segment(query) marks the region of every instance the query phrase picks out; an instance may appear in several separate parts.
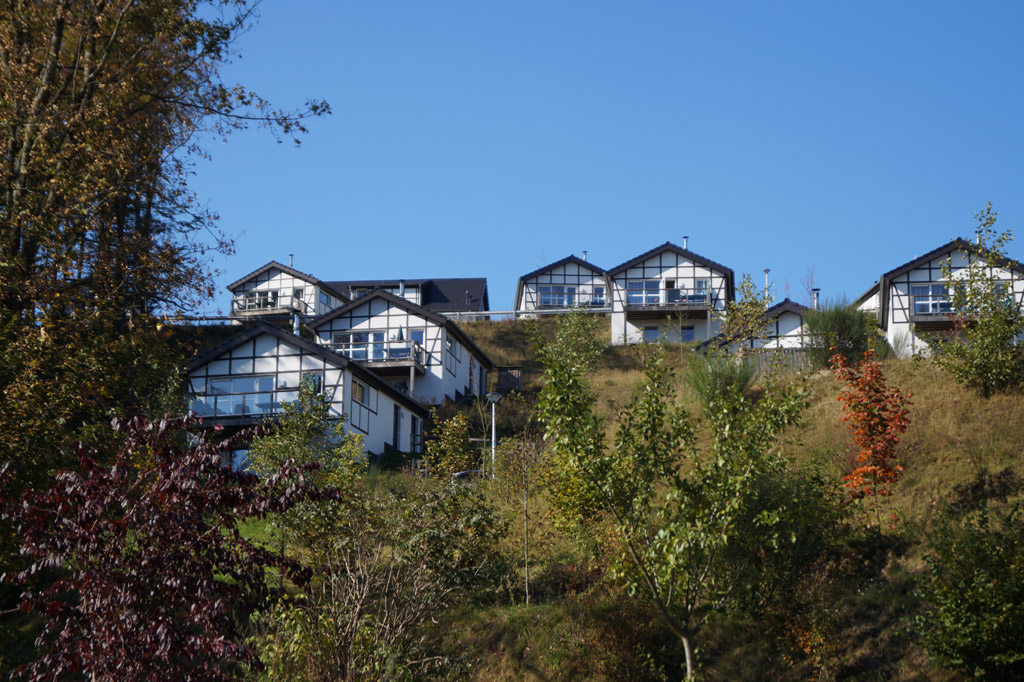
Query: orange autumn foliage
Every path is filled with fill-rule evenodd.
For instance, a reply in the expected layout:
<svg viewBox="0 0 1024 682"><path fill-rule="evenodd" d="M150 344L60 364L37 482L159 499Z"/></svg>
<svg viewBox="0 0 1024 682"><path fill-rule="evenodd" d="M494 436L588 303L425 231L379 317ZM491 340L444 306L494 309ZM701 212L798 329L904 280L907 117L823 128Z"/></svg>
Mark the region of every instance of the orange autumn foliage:
<svg viewBox="0 0 1024 682"><path fill-rule="evenodd" d="M851 366L845 357L837 352L830 360L837 380L847 383L837 398L844 406L842 421L849 422L859 452L856 458L857 467L843 478L845 487L849 488L854 499L892 494L887 486L899 479L905 467L897 461L896 451L902 435L909 425L910 394L904 394L897 388L887 386L885 378L872 350L868 350L859 364Z"/></svg>

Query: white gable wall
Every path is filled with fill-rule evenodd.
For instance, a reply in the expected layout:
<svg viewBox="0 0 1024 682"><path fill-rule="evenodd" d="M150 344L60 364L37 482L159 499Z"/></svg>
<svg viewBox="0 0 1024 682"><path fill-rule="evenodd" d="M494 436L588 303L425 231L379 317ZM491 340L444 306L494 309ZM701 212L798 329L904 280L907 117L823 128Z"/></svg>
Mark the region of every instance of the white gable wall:
<svg viewBox="0 0 1024 682"><path fill-rule="evenodd" d="M666 250L615 275L612 281L611 301L613 310L611 322L612 343L621 345L643 342L643 327L658 324L669 330L674 326L678 329L679 323L674 320L626 320L626 306L631 304L629 282L648 282L652 288L644 290L642 301L650 301L655 298L661 304L669 299L669 289L677 290L679 296L695 296L706 290L697 286L704 281L711 293L715 310L724 310L727 299L727 278L725 273L694 262L680 254ZM682 324L695 326L696 341L704 340L718 333L718 323L713 319L709 323L706 318L702 320L685 320Z"/></svg>
<svg viewBox="0 0 1024 682"><path fill-rule="evenodd" d="M606 281L603 274L574 262L569 262L536 275L523 281L523 292L518 311L531 311L540 308L581 306L586 307L604 307L610 299Z"/></svg>
<svg viewBox="0 0 1024 682"><path fill-rule="evenodd" d="M250 312L262 310L294 309L307 318L323 315L340 305L340 300L322 289L316 282L294 276L275 267L271 268L242 283L232 290L233 297L232 310L240 312Z"/></svg>

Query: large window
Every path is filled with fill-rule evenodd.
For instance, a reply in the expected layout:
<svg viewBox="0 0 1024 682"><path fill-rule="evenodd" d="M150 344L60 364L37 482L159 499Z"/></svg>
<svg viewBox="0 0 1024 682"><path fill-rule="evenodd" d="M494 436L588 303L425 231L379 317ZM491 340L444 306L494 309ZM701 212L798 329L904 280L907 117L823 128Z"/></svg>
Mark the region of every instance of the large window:
<svg viewBox="0 0 1024 682"><path fill-rule="evenodd" d="M590 300L590 306L605 306L605 287L601 286L595 286Z"/></svg>
<svg viewBox="0 0 1024 682"><path fill-rule="evenodd" d="M295 400L298 394L294 391L275 391L274 376L247 376L243 377L212 377L208 379L191 379L192 400L189 408L202 416L214 416L223 417L271 414L280 410L281 403Z"/></svg>
<svg viewBox="0 0 1024 682"><path fill-rule="evenodd" d="M538 287L540 299L539 306L564 307L570 307L575 305L576 291L576 286L556 285L542 285Z"/></svg>
<svg viewBox="0 0 1024 682"><path fill-rule="evenodd" d="M660 303L660 291L661 289L659 280L653 279L651 280L637 280L627 281L627 304L632 305L643 305L656 304Z"/></svg>
<svg viewBox="0 0 1024 682"><path fill-rule="evenodd" d="M929 315L948 314L952 312L952 304L950 300L947 285L942 283L934 283L919 285L911 285L911 292L913 311L913 315Z"/></svg>
<svg viewBox="0 0 1024 682"><path fill-rule="evenodd" d="M334 350L354 360L385 360L385 332L380 332L342 332L333 334L333 344Z"/></svg>

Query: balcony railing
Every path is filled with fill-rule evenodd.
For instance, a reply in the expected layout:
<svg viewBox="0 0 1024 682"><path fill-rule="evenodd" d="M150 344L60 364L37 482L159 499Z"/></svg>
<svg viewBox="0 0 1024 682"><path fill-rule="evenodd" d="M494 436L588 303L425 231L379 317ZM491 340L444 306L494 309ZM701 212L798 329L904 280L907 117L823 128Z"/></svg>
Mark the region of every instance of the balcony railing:
<svg viewBox="0 0 1024 682"><path fill-rule="evenodd" d="M685 289L671 289L643 290L636 289L627 291L626 304L630 306L671 307L687 306L698 307L709 307L712 303L711 293L707 291L696 291Z"/></svg>
<svg viewBox="0 0 1024 682"><path fill-rule="evenodd" d="M597 294L583 293L579 294L567 293L541 293L538 297L539 302L537 307L544 308L570 308L578 306L587 308L598 307L602 307L606 305L606 298L604 294Z"/></svg>
<svg viewBox="0 0 1024 682"><path fill-rule="evenodd" d="M298 312L303 315L311 315L314 311L312 306L301 298L297 298L290 294L285 294L272 290L254 292L256 295L243 294L232 298L232 313L247 315L280 311L285 310Z"/></svg>
<svg viewBox="0 0 1024 682"><path fill-rule="evenodd" d="M329 344L328 347L335 352L354 360L366 362L382 362L411 360L420 365L425 364L425 352L423 348L418 342L410 340L390 340L388 341L371 341Z"/></svg>

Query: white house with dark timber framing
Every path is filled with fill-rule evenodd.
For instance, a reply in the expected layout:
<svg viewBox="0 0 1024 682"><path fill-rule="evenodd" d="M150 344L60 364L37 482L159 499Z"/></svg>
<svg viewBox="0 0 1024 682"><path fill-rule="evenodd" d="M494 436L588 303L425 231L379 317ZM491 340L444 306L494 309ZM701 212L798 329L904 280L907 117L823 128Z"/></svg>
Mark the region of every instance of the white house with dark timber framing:
<svg viewBox="0 0 1024 682"><path fill-rule="evenodd" d="M956 324L956 312L953 307L949 281L942 276L942 265L948 260L951 265L953 281L964 277L969 267L980 264L977 248L963 238L959 238L883 274L878 282L854 302L858 308L874 315L890 344L899 356L906 357L929 349L928 336L953 330ZM1024 267L1017 261L1003 259L987 273L993 279L1006 282L1007 293L1018 307L1024 304Z"/></svg>
<svg viewBox="0 0 1024 682"><path fill-rule="evenodd" d="M664 340L671 342L701 341L713 337L718 331L713 311L724 311L726 304L734 299L734 275L733 270L674 244L667 242L608 271L606 276L611 288L611 343L617 345Z"/></svg>
<svg viewBox="0 0 1024 682"><path fill-rule="evenodd" d="M575 307L604 309L610 302L608 294L610 286L604 269L574 255L562 259L519 277L514 308L518 312L567 309Z"/></svg>
<svg viewBox="0 0 1024 682"><path fill-rule="evenodd" d="M366 366L401 390L406 391L422 402L439 403L446 399L459 400L466 396L480 396L486 392L487 371L494 366L484 353L449 319L384 290L374 290L309 323L319 344Z"/></svg>
<svg viewBox="0 0 1024 682"><path fill-rule="evenodd" d="M227 286L232 295L231 316L240 319L253 318L282 319L297 313L304 321L321 316L349 300L331 286L313 276L277 262L272 261Z"/></svg>
<svg viewBox="0 0 1024 682"><path fill-rule="evenodd" d="M208 423L218 424L228 429L254 425L280 413L284 404L297 400L299 385L310 374L331 398L331 415L340 418L344 415L346 431L362 434L367 454L379 455L392 448L406 452L421 452L423 422L429 414L425 407L361 365L320 345L307 341L262 321L256 325L201 354L186 365L189 383L190 408Z"/></svg>
<svg viewBox="0 0 1024 682"><path fill-rule="evenodd" d="M701 345L698 350L712 346L723 348L730 353L736 352L742 347L746 349L787 350L796 350L804 348L807 338L804 315L811 309L787 298L782 301L769 307L764 313L765 325L763 337L748 339L742 342L735 342L728 344L720 336L713 338Z"/></svg>

